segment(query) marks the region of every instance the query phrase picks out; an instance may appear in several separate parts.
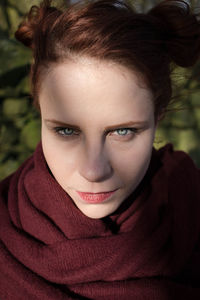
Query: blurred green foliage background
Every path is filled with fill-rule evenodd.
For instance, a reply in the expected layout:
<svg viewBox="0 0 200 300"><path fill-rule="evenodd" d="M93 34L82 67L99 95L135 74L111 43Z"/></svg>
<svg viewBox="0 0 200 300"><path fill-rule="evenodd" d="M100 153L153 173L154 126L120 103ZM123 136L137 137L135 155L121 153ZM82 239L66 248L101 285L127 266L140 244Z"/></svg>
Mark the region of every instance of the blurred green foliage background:
<svg viewBox="0 0 200 300"><path fill-rule="evenodd" d="M40 139L40 121L39 114L32 105L32 101L30 94L28 75L29 74L31 59L31 51L15 40L14 34L23 16L29 9L32 5L36 5L40 2L36 0L22 0L18 1L12 0L1 0L0 5L0 180L4 178L17 169L25 159L31 155ZM160 123L157 133L154 146L158 148L169 142L174 143L174 148L186 151L192 157L196 164L200 167L200 62L194 68L188 69L177 68L173 74L174 90L174 99L178 100L170 109L165 118ZM130 0L139 11L144 12L152 6L161 1L151 0ZM200 7L199 0L190 1L192 7Z"/></svg>

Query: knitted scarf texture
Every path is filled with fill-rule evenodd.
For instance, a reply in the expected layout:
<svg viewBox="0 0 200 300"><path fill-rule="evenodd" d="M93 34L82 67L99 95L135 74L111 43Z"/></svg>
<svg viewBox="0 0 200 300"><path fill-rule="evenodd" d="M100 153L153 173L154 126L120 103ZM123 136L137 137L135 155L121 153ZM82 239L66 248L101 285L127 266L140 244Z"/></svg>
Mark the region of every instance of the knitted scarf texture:
<svg viewBox="0 0 200 300"><path fill-rule="evenodd" d="M200 173L189 156L181 151L174 151L173 146L169 144L159 150L153 148L151 162L148 170L142 181L136 189L113 214L101 219L93 219L86 216L77 208L70 197L62 188L52 175L46 163L40 141L34 153L12 174L3 180L0 184L0 300L7 300L56 300L68 299L145 300L200 299Z"/></svg>

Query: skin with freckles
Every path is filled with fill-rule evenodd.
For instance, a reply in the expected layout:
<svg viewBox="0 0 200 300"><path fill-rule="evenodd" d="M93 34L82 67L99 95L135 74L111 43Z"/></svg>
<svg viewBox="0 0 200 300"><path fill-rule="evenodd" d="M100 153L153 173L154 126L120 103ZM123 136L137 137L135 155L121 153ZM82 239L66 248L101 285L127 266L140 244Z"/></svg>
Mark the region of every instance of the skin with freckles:
<svg viewBox="0 0 200 300"><path fill-rule="evenodd" d="M140 84L135 73L122 65L100 61L91 58L81 59L74 61L70 60L51 66L50 71L44 76L39 95L39 100L41 111L42 130L41 134L43 151L47 163L54 177L83 214L91 218L101 218L112 214L120 205L136 188L144 177L150 162L156 127L156 123L154 119L154 108L151 91ZM95 193L112 191L117 190L108 199L100 203L88 203L80 197L77 191ZM60 123L54 123L55 119Z"/></svg>

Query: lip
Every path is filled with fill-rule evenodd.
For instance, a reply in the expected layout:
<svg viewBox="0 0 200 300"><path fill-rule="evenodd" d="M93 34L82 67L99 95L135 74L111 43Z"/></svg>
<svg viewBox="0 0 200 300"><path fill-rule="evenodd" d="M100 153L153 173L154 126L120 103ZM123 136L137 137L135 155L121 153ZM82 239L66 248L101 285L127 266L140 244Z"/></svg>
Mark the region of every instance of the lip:
<svg viewBox="0 0 200 300"><path fill-rule="evenodd" d="M77 191L78 195L82 198L81 199L88 203L95 204L101 203L103 202L112 196L116 191L116 190L108 192L93 193L89 193Z"/></svg>

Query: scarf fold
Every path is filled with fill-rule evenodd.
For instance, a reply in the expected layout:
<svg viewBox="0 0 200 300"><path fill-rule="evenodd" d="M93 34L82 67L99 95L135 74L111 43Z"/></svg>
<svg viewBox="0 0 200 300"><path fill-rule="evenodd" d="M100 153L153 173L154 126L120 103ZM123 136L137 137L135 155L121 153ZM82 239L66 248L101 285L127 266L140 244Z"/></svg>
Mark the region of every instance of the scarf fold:
<svg viewBox="0 0 200 300"><path fill-rule="evenodd" d="M75 205L70 197L55 180L48 167L43 154L42 145L40 141L33 155L24 162L15 173L9 176L0 183L0 299L4 300L31 299L129 299L200 299L200 249L199 245L200 237L200 173L186 153L179 151L174 151L171 143L158 150L153 149L150 165L145 177L136 189L113 214L101 219L92 219L84 215Z"/></svg>

